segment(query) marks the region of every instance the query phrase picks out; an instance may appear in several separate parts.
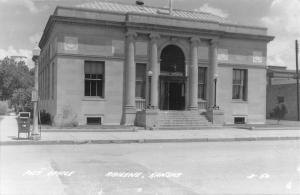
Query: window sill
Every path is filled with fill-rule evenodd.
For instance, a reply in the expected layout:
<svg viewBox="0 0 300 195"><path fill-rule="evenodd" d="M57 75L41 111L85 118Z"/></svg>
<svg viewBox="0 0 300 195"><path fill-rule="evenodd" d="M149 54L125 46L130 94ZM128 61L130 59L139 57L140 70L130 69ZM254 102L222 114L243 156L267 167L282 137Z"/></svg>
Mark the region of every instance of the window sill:
<svg viewBox="0 0 300 195"><path fill-rule="evenodd" d="M242 103L246 104L249 102L246 100L238 99L234 99L233 98L232 103Z"/></svg>
<svg viewBox="0 0 300 195"><path fill-rule="evenodd" d="M145 100L145 98L139 97L134 98L137 100Z"/></svg>
<svg viewBox="0 0 300 195"><path fill-rule="evenodd" d="M105 99L100 97L92 97L84 96L82 100L83 101L105 101Z"/></svg>

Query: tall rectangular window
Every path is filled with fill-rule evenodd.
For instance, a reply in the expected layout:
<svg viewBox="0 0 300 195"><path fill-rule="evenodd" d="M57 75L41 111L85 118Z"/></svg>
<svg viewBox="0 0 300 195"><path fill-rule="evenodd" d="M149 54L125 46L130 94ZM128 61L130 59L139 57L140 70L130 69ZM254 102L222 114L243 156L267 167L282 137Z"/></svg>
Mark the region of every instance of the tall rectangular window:
<svg viewBox="0 0 300 195"><path fill-rule="evenodd" d="M45 87L46 89L45 85L46 77L45 71L45 67L43 67L43 100L45 100Z"/></svg>
<svg viewBox="0 0 300 195"><path fill-rule="evenodd" d="M45 69L45 100L47 100L48 85L48 67L46 64Z"/></svg>
<svg viewBox="0 0 300 195"><path fill-rule="evenodd" d="M50 64L49 63L46 67L46 98L48 101L49 97L50 89L50 84L49 86L50 82L49 84L50 79L50 75L49 72L50 74L49 68Z"/></svg>
<svg viewBox="0 0 300 195"><path fill-rule="evenodd" d="M45 67L43 67L43 75L42 88L42 99L45 100Z"/></svg>
<svg viewBox="0 0 300 195"><path fill-rule="evenodd" d="M237 69L233 69L233 81L232 98L234 99L243 100L247 100L247 70Z"/></svg>
<svg viewBox="0 0 300 195"><path fill-rule="evenodd" d="M46 98L46 65L43 69L43 100L47 99Z"/></svg>
<svg viewBox="0 0 300 195"><path fill-rule="evenodd" d="M54 86L55 82L54 83L55 75L55 65L53 62L52 66L52 70L51 74L52 72L52 77L51 82L52 80L52 86L51 84L52 88L51 95L52 95L52 99L54 99L54 88L55 90Z"/></svg>
<svg viewBox="0 0 300 195"><path fill-rule="evenodd" d="M47 100L48 85L48 71L47 67L48 67L46 64L45 69L45 94L43 95L45 95L44 99Z"/></svg>
<svg viewBox="0 0 300 195"><path fill-rule="evenodd" d="M198 98L204 100L206 99L206 79L207 81L206 76L207 68L205 67L198 67Z"/></svg>
<svg viewBox="0 0 300 195"><path fill-rule="evenodd" d="M48 76L47 81L48 85L47 88L48 86L47 91L47 98L49 101L50 97L50 89L51 91L50 86L50 64L48 64L47 69L48 71L47 78Z"/></svg>
<svg viewBox="0 0 300 195"><path fill-rule="evenodd" d="M146 85L146 64L141 63L137 63L136 66L136 95L135 93L136 98L140 98L145 99Z"/></svg>
<svg viewBox="0 0 300 195"><path fill-rule="evenodd" d="M104 96L104 73L105 75L104 66L104 62L98 61L85 61L84 67L85 79L85 96L94 96L103 98Z"/></svg>

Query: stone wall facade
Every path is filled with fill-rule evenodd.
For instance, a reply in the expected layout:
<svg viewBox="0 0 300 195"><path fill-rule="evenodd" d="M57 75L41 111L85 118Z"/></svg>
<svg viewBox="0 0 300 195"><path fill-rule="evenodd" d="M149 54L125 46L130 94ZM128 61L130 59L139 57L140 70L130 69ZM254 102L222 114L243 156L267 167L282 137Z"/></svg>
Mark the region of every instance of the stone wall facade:
<svg viewBox="0 0 300 195"><path fill-rule="evenodd" d="M39 80L40 110L45 110L51 114L55 125L81 125L86 124L86 118L94 116L101 117L102 124L113 125L121 124L133 125L136 118L136 112L142 108L137 106L137 101L135 97L135 69L136 63L145 63L147 72L151 71L151 79L146 78L146 98L139 101L143 103L143 110L149 104L155 109L159 109L160 56L164 48L169 45L175 45L181 49L185 57L185 110L199 110L198 87L198 67L207 67L206 84L206 98L202 101L206 110L214 105L214 77L217 76L217 92L216 96L217 104L224 112L224 123L233 125L235 117L244 117L246 123L264 123L266 112L266 66L267 44L272 38L265 34L265 29L255 28L250 28L249 34L245 34L243 27L235 26L231 27L243 29L238 33L230 32L229 28L222 26L217 26L227 33L227 37L221 36L208 25L209 32L194 28L194 21L188 21L192 24L179 21L170 27L169 22L175 18L157 18L156 23L150 16L136 15L127 15L128 24L124 28L123 14L103 13L100 21L96 13L85 10L58 8L49 20L40 44L41 50ZM104 97L84 97L84 61L100 61L104 63ZM243 100L232 100L233 73L234 69L247 70L247 98ZM163 29L164 25L168 26L169 30ZM207 24L201 23L201 28Z"/></svg>

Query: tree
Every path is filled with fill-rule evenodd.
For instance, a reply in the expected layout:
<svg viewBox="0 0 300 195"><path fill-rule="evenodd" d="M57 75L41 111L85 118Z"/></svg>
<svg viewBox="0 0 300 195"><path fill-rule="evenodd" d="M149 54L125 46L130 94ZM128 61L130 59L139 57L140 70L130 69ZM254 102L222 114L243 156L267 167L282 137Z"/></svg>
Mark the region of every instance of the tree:
<svg viewBox="0 0 300 195"><path fill-rule="evenodd" d="M25 88L21 88L14 90L11 100L10 99L11 105L13 105L14 106L16 111L18 112L22 111L26 111L30 112L32 110L31 95L32 90L31 88L23 89Z"/></svg>
<svg viewBox="0 0 300 195"><path fill-rule="evenodd" d="M29 69L27 65L26 65L24 61L16 62L11 58L5 57L0 63L0 89L2 96L2 100L10 100L10 105L20 110L29 110L29 106L31 106L31 92L34 85L34 71Z"/></svg>
<svg viewBox="0 0 300 195"><path fill-rule="evenodd" d="M2 98L5 100L10 99L12 95L13 91L13 90L17 88L17 83L16 66L14 61L9 58L5 57L4 60L1 61L0 68L0 88L2 91Z"/></svg>
<svg viewBox="0 0 300 195"><path fill-rule="evenodd" d="M18 83L18 87L21 88L26 88L24 89L30 88L34 86L34 74L30 71L28 67L25 63L24 61L21 61L16 64L17 72L18 80L17 78Z"/></svg>
<svg viewBox="0 0 300 195"><path fill-rule="evenodd" d="M287 113L288 112L286 107L284 103L282 102L278 102L277 106L273 109L273 113L272 116L276 119L278 124L279 124L280 120L284 119L284 118Z"/></svg>

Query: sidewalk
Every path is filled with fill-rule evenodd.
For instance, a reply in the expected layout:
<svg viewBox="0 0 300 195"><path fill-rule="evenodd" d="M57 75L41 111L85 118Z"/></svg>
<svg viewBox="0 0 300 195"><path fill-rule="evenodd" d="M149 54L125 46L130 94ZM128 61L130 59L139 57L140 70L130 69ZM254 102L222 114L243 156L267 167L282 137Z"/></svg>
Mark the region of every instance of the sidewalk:
<svg viewBox="0 0 300 195"><path fill-rule="evenodd" d="M19 136L24 138L19 140L17 138L17 122L14 116L5 116L3 120L0 123L0 145L33 145L68 144L97 144L120 143L150 143L173 142L215 142L238 141L251 141L274 140L300 140L300 132L298 124L276 126L275 124L261 125L254 126L254 128L244 128L248 126L239 127L229 126L213 129L212 128L197 130L170 130L156 131L142 130L138 128L111 129L111 132L107 129L104 131L92 129L87 130L83 129L60 129L48 130L44 132L42 128L41 140L37 141L29 140L25 139L26 134ZM264 127L268 130L263 132Z"/></svg>

